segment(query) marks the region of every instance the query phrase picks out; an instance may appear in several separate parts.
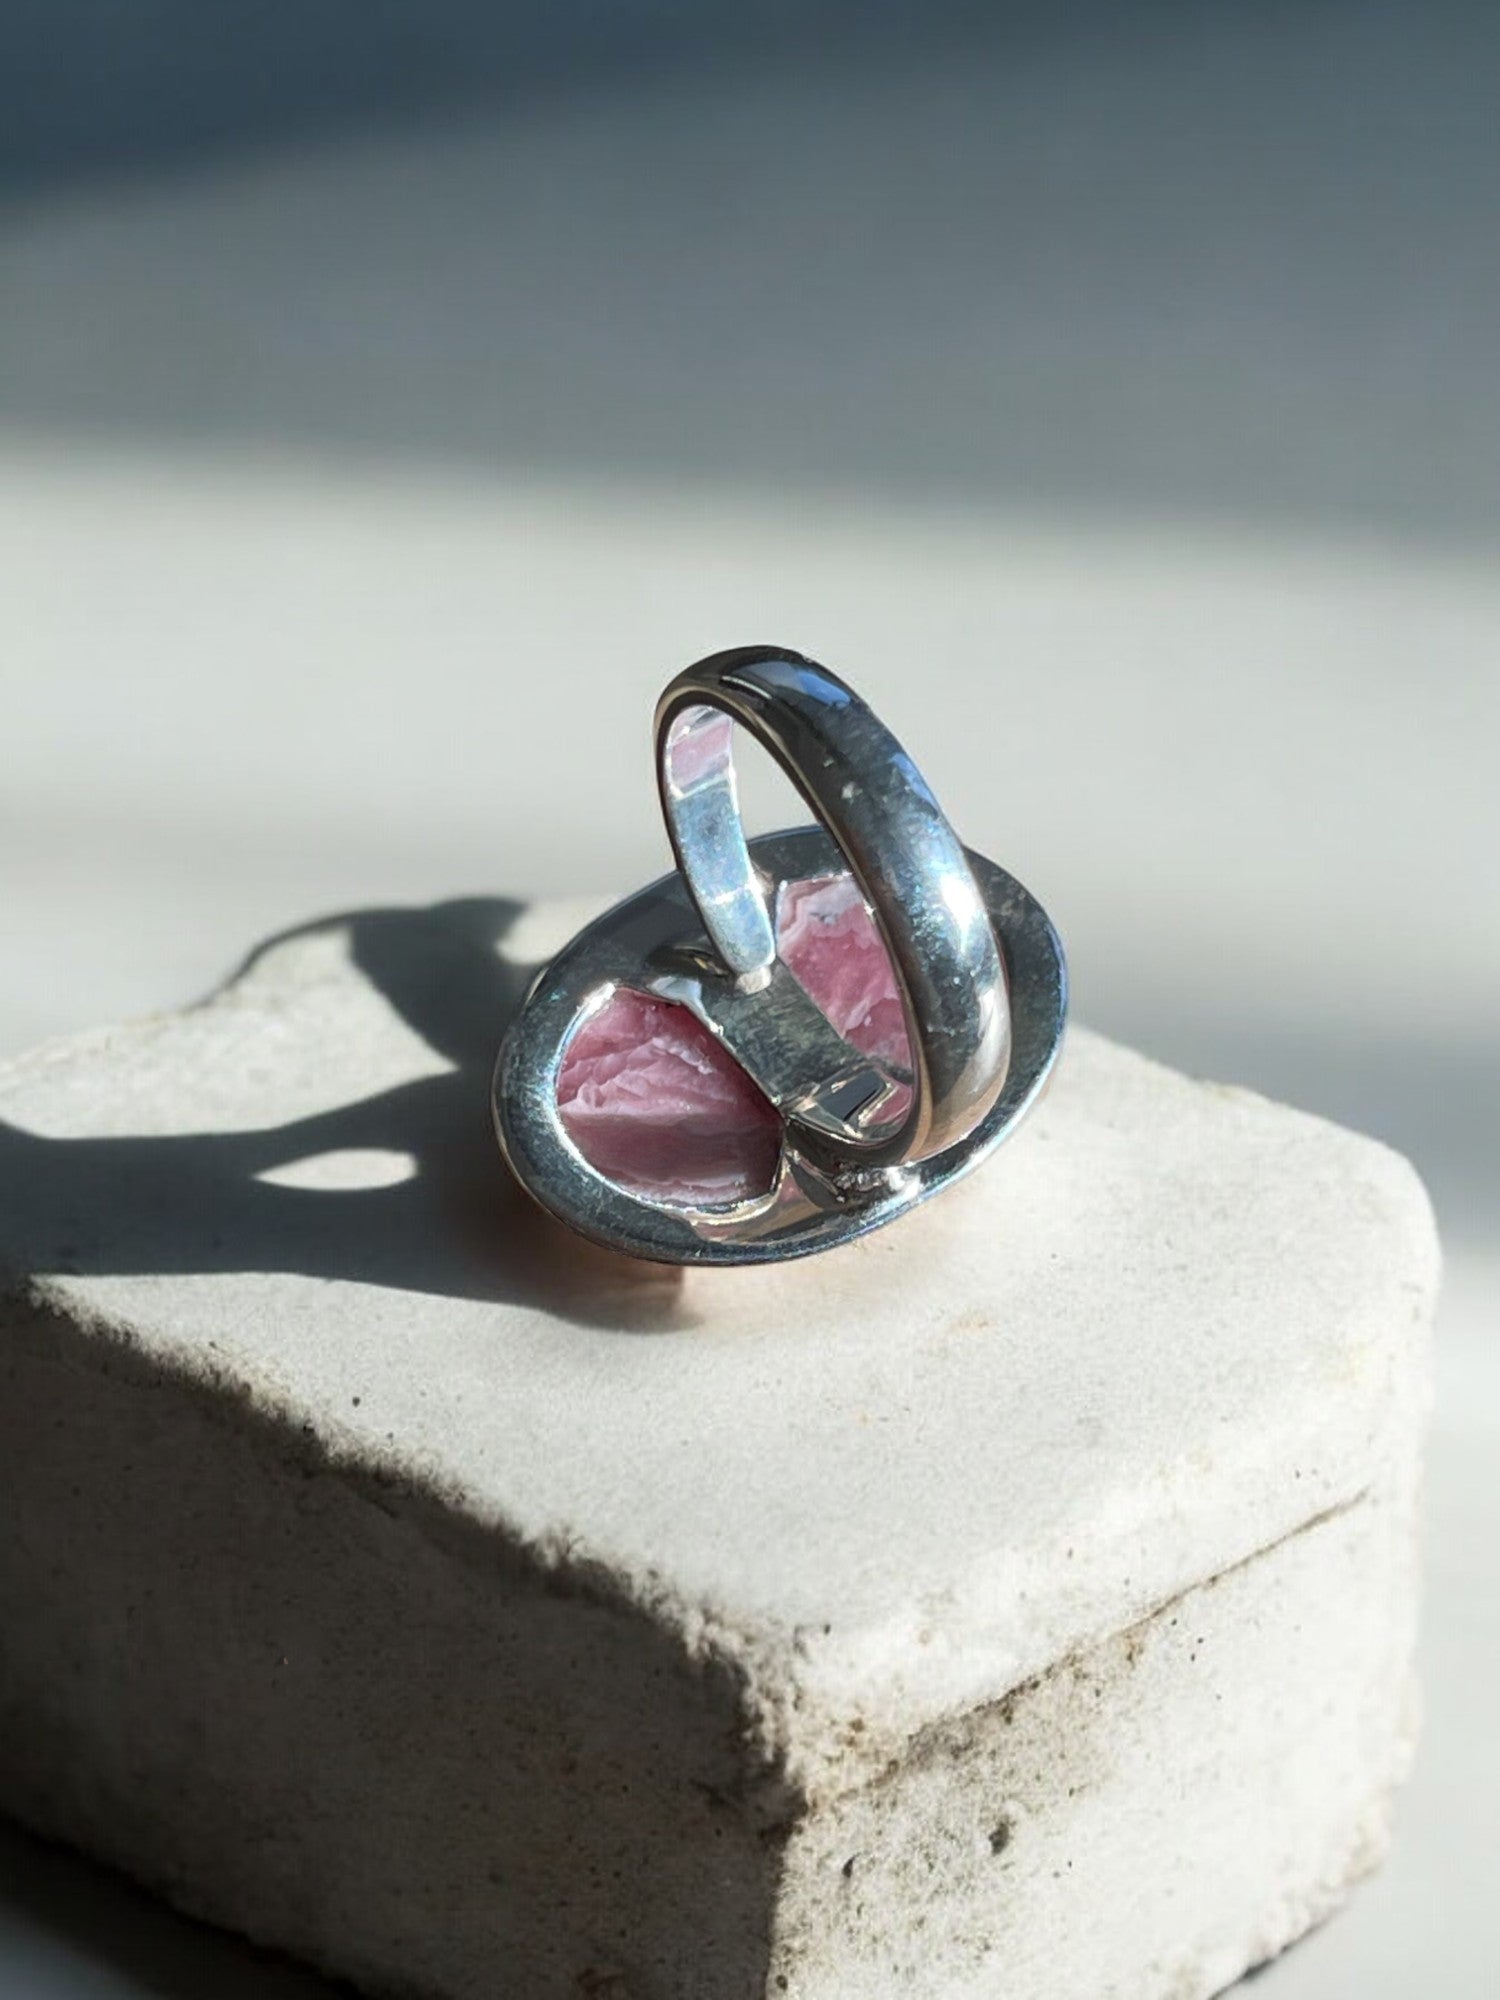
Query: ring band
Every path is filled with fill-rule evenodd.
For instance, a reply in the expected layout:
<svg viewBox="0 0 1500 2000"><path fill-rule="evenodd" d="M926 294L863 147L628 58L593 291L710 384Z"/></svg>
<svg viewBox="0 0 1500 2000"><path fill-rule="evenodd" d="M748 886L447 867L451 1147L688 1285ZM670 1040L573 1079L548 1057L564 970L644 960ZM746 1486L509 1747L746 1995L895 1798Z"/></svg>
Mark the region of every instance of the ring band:
<svg viewBox="0 0 1500 2000"><path fill-rule="evenodd" d="M866 1167L918 1160L943 1151L975 1128L1003 1089L1010 1052L1010 1013L1005 972L988 913L958 838L910 756L856 693L827 668L795 654L746 647L717 654L680 673L663 692L656 715L658 777L664 814L682 876L724 966L742 982L764 983L777 956L774 926L739 818L730 723L739 722L776 759L840 849L881 931L902 999L914 1066L910 1107L897 1130L875 1138L848 1133L843 1146Z"/></svg>

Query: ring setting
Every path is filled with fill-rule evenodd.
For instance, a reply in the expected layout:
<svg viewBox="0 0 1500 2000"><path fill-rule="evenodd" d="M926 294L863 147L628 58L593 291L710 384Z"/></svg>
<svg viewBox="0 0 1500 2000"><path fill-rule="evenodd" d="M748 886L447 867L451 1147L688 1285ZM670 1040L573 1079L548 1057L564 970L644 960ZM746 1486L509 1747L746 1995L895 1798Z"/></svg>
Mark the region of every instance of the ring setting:
<svg viewBox="0 0 1500 2000"><path fill-rule="evenodd" d="M909 755L854 691L828 669L787 649L752 647L717 654L678 674L656 709L657 776L677 868L583 929L539 975L502 1043L493 1078L493 1114L501 1148L518 1181L547 1209L586 1238L636 1257L676 1264L747 1264L802 1256L850 1241L888 1223L978 1166L1034 1107L1055 1065L1067 1013L1067 973L1061 944L1041 905L1003 868L963 847ZM747 839L740 816L733 758L735 729L747 731L780 765L814 813L817 824Z"/></svg>

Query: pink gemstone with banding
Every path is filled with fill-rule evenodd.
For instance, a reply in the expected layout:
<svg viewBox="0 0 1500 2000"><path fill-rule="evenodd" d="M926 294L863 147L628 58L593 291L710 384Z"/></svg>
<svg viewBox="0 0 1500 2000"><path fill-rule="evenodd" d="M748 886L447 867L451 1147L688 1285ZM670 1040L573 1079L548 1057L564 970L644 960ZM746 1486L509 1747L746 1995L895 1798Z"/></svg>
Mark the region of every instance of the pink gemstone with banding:
<svg viewBox="0 0 1500 2000"><path fill-rule="evenodd" d="M911 1054L904 1014L891 964L876 924L851 877L843 875L788 884L783 890L777 913L778 955L840 1033L862 1053L899 1068L910 1068Z"/></svg>
<svg viewBox="0 0 1500 2000"><path fill-rule="evenodd" d="M686 1008L622 987L578 1029L564 1054L558 1077L558 1110L568 1137L589 1162L619 1186L658 1202L729 1204L770 1190L780 1155L781 1122L773 1107L715 1037ZM910 1065L910 1048L893 972L878 931L851 878L839 875L785 885L776 915L780 957L837 1029L861 1052L901 1068ZM903 1089L886 1114L899 1117L907 1099Z"/></svg>
<svg viewBox="0 0 1500 2000"><path fill-rule="evenodd" d="M686 1008L622 986L577 1030L564 1056L558 1079L558 1108L565 1131L584 1158L619 1186L661 1202L726 1203L770 1188L780 1152L780 1120L773 1107L724 1048Z"/></svg>

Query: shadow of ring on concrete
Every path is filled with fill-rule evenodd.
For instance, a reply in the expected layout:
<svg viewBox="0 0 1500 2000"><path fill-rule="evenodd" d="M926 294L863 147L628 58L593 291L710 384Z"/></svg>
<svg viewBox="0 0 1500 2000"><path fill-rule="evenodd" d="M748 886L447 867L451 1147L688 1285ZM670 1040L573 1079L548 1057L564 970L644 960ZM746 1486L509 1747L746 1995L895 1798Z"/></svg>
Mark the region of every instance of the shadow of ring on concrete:
<svg viewBox="0 0 1500 2000"><path fill-rule="evenodd" d="M449 1067L305 1119L259 1128L154 1136L51 1138L0 1120L0 1268L16 1276L289 1272L437 1295L543 1306L564 1321L636 1332L680 1330L687 1325L680 1272L614 1255L584 1242L540 1211L512 1181L492 1133L489 1076L503 1030L536 968L506 961L499 949L524 905L512 898L470 898L415 909L371 908L324 919L275 936L256 948L241 973L296 937L344 930L351 964ZM333 1188L290 1185L275 1176L314 1156L342 1152L406 1156L412 1171L393 1184ZM302 1049L298 1060L315 1066L317 1051Z"/></svg>

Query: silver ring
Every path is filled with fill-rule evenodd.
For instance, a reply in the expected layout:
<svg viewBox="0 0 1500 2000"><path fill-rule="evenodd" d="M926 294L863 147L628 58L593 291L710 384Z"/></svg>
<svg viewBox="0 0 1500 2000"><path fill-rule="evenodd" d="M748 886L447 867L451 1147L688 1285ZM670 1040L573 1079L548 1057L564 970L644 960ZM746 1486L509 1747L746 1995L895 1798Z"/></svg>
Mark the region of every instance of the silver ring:
<svg viewBox="0 0 1500 2000"><path fill-rule="evenodd" d="M671 681L656 708L657 767L663 810L679 869L592 923L542 972L502 1044L493 1086L496 1128L511 1170L542 1204L587 1237L633 1255L671 1262L752 1262L805 1254L849 1240L887 1222L980 1163L1037 1100L1056 1059L1067 1009L1063 950L1041 907L1002 869L963 848L914 763L866 705L826 667L777 648L745 648L712 656ZM734 724L744 725L785 770L821 824L747 842L739 812L732 752ZM712 1164L717 1114L729 1166ZM854 973L862 1014L837 987Z"/></svg>
<svg viewBox="0 0 1500 2000"><path fill-rule="evenodd" d="M912 1083L908 1113L896 1128L875 1136L852 1126L836 1143L845 1159L868 1167L922 1159L953 1144L973 1130L1003 1086L1009 1054L1010 1015L1004 972L992 925L959 841L915 765L872 711L831 671L802 657L744 649L717 654L680 674L663 693L655 719L659 782L665 816L678 864L721 961L753 993L773 980L778 950L765 893L748 853L735 792L731 722L741 722L779 762L838 846L880 929L900 989L912 1057Z"/></svg>

